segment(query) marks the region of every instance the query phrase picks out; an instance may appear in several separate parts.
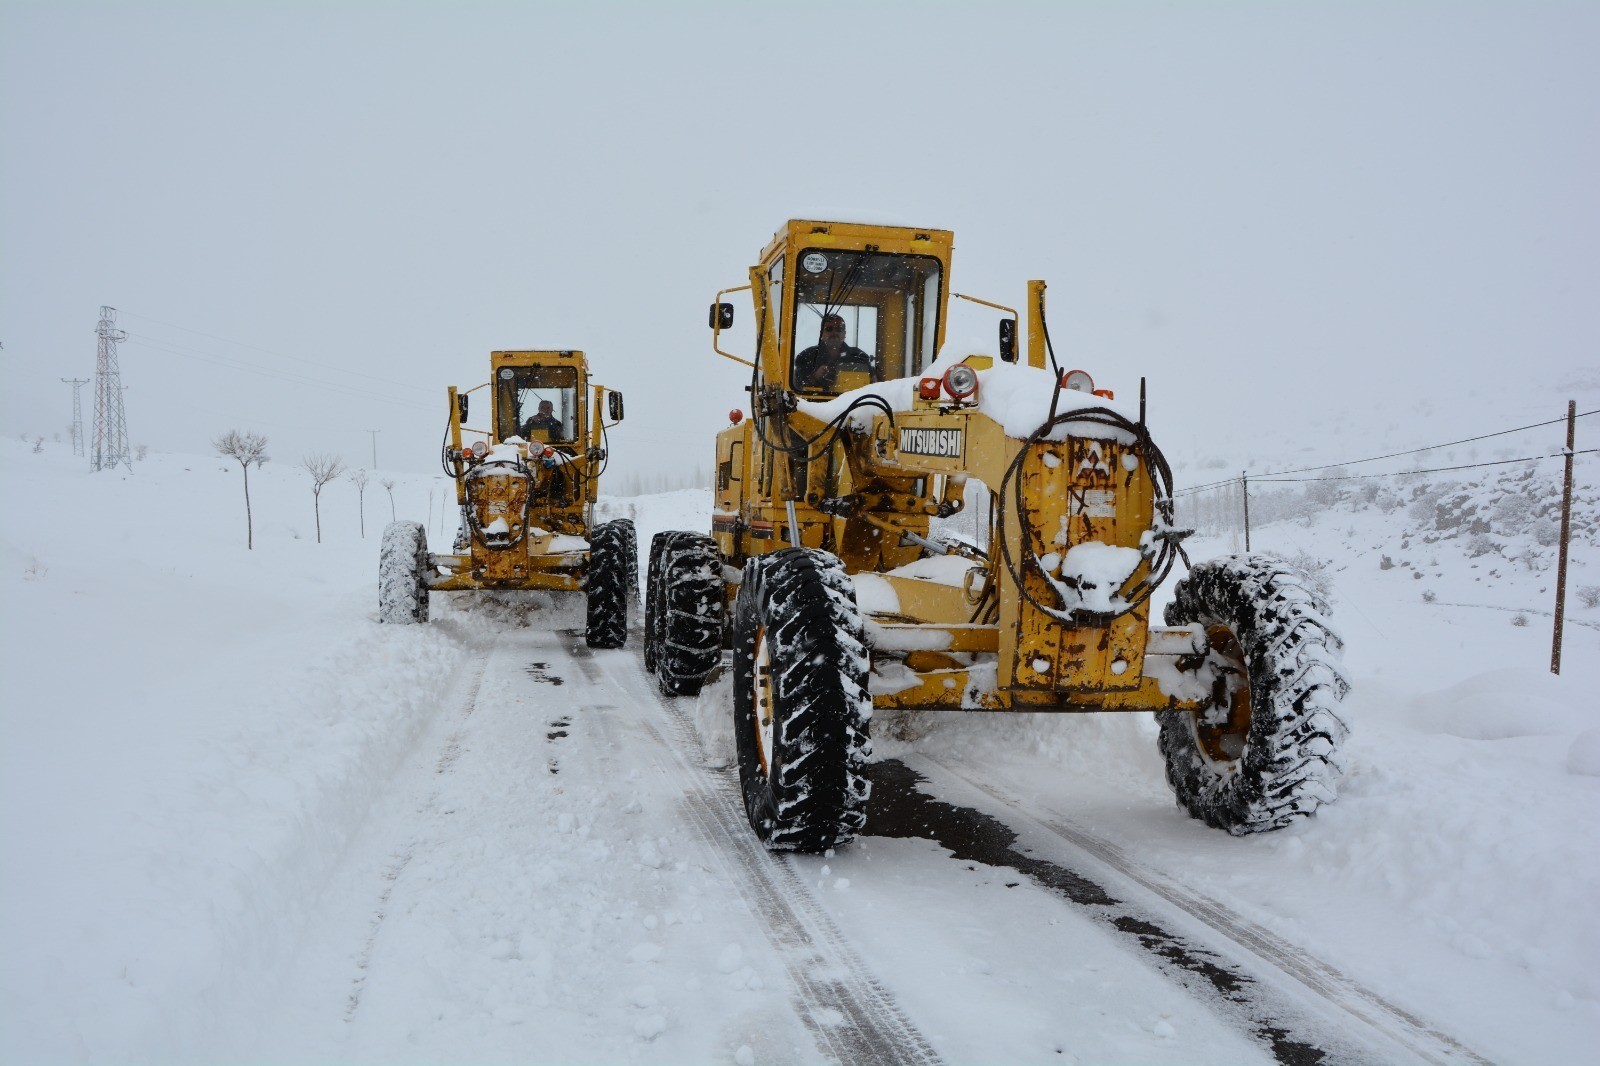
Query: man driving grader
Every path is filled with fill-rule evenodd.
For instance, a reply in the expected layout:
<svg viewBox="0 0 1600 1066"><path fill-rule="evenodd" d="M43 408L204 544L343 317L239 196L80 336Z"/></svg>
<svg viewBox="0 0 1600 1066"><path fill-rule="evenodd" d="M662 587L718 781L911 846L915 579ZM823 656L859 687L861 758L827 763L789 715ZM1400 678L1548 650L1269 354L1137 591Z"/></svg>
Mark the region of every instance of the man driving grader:
<svg viewBox="0 0 1600 1066"><path fill-rule="evenodd" d="M1145 426L1143 386L1133 412L1079 370L1063 372L1049 343L1042 281L1028 283L1026 364L1019 362L1017 312L992 301L961 297L1002 312L997 357L942 352L949 301L950 231L793 219L766 246L745 285L718 293L710 319L714 351L751 368L751 414L718 433L712 530L659 533L652 542L646 592L645 661L667 695L696 693L731 645L735 736L747 815L768 847L820 851L850 841L865 825L873 710L1078 713L1156 711L1168 782L1189 814L1234 835L1280 828L1333 799L1342 764L1344 682L1326 605L1292 567L1263 555L1234 556L1197 565L1178 583L1163 626L1149 626L1149 598L1184 552L1173 524L1171 470ZM987 493L991 520L981 544L933 539L929 523L959 513L974 493ZM719 347L735 309L722 296L749 291L757 342L749 360ZM832 359L800 347L819 322L840 326Z"/></svg>
<svg viewBox="0 0 1600 1066"><path fill-rule="evenodd" d="M583 591L587 601L586 639L590 647L619 648L626 642L628 602L637 595L635 531L630 520L593 524L593 510L608 452L605 430L623 419L623 395L591 382L584 352L573 350L509 350L490 353L491 381L463 393L449 388L449 420L440 461L455 483L461 523L451 554L429 554L425 529L416 522L395 522L384 533L380 566L380 621L391 623L426 622L430 591L479 590ZM488 426L467 428L471 392L488 390ZM465 445L463 434L480 438Z"/></svg>

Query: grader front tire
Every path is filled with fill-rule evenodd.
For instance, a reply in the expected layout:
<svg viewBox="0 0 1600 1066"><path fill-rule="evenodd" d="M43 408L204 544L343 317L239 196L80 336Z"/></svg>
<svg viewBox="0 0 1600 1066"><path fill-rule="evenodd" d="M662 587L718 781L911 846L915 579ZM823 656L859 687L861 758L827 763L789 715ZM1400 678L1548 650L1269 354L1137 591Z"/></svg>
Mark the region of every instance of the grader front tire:
<svg viewBox="0 0 1600 1066"><path fill-rule="evenodd" d="M750 825L768 849L819 852L848 843L864 827L870 784L865 773L870 751L871 698L867 690L868 654L852 584L838 559L822 551L790 547L749 562L735 607L734 664L735 731L742 790Z"/></svg>
<svg viewBox="0 0 1600 1066"><path fill-rule="evenodd" d="M1327 624L1328 607L1295 568L1264 555L1226 557L1198 565L1178 584L1165 614L1168 625L1202 624L1210 635L1213 660L1223 666L1214 708L1198 716L1189 712L1159 712L1159 745L1166 762L1166 775L1179 803L1196 819L1235 835L1277 830L1335 800L1344 765L1342 747L1348 732L1339 704L1349 688L1340 671L1340 641Z"/></svg>

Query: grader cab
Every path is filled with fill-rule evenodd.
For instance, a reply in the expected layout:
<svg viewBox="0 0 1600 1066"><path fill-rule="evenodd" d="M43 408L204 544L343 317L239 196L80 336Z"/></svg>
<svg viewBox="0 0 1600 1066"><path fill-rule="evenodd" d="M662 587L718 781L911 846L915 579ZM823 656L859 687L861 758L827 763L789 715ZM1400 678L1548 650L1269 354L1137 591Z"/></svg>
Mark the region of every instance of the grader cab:
<svg viewBox="0 0 1600 1066"><path fill-rule="evenodd" d="M608 453L606 430L623 418L623 396L592 382L584 352L569 350L515 350L490 353L491 380L465 392L448 389L448 421L440 461L453 481L462 518L450 553L429 553L424 527L414 522L396 522L385 531L380 564L380 620L396 624L427 621L429 592L469 590L584 591L587 601L587 641L591 647L616 648L626 643L628 603L637 596L635 531L627 519L593 525L593 509ZM479 393L483 418L474 429L472 396Z"/></svg>
<svg viewBox="0 0 1600 1066"><path fill-rule="evenodd" d="M1191 567L1159 627L1149 625L1150 597L1184 553L1173 519L1171 471L1145 424L1143 385L1132 409L1081 371L1061 368L1049 340L1042 281L1027 284L1025 363L1017 310L949 290L953 235L947 231L796 220L780 229L740 287L719 292L709 314L715 352L750 367L750 418L737 411L718 436L711 531L660 533L652 542L646 592L645 661L667 695L695 694L731 646L735 735L749 822L768 847L818 851L848 841L865 826L872 712L1157 712L1168 782L1192 816L1235 834L1280 828L1333 799L1341 767L1343 681L1326 605L1292 567L1264 555L1234 556ZM1002 312L992 352L951 351L943 342L952 297ZM736 315L727 293L749 291L757 339L750 359L721 349ZM935 529L978 499L987 504L987 534L962 540Z"/></svg>

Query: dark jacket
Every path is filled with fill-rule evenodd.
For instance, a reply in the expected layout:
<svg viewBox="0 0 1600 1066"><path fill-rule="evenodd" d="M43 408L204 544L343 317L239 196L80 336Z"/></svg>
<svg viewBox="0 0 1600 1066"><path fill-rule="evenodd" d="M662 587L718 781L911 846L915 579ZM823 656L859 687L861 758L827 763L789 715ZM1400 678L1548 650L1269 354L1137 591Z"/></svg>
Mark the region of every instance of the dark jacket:
<svg viewBox="0 0 1600 1066"><path fill-rule="evenodd" d="M871 359L863 350L849 345L844 346L836 359L830 357L822 344L816 344L798 353L795 358L792 386L797 390L810 388L832 390L838 371L846 366L871 370Z"/></svg>
<svg viewBox="0 0 1600 1066"><path fill-rule="evenodd" d="M523 423L523 437L531 439L533 431L544 431L550 434L550 439L556 439L562 435L562 428L560 420L553 415L543 416L536 414Z"/></svg>

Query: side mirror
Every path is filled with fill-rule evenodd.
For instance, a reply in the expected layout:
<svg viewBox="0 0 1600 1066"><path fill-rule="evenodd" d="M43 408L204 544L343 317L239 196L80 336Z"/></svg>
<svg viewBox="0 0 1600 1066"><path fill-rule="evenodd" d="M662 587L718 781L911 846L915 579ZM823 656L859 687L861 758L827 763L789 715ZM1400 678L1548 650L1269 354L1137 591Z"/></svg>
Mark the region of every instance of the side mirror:
<svg viewBox="0 0 1600 1066"><path fill-rule="evenodd" d="M708 327L714 330L729 329L734 323L734 308L731 303L723 302L711 304L708 319Z"/></svg>
<svg viewBox="0 0 1600 1066"><path fill-rule="evenodd" d="M624 403L623 396L620 392L608 391L608 411L611 422L621 422L624 417Z"/></svg>
<svg viewBox="0 0 1600 1066"><path fill-rule="evenodd" d="M1016 339L1016 319L1004 318L999 321L999 352L1000 358L1003 362L1012 363L1016 362L1018 357Z"/></svg>
<svg viewBox="0 0 1600 1066"><path fill-rule="evenodd" d="M468 419L469 403L469 398L466 394L461 394L456 397L458 412L458 418L461 423L465 423Z"/></svg>

